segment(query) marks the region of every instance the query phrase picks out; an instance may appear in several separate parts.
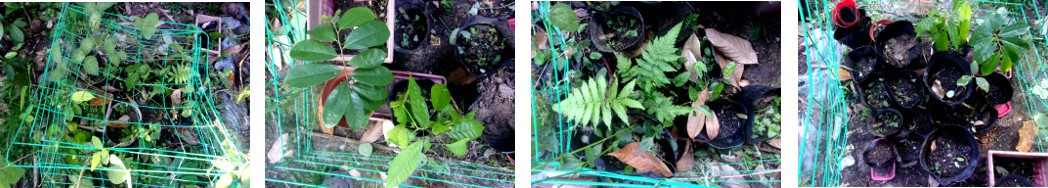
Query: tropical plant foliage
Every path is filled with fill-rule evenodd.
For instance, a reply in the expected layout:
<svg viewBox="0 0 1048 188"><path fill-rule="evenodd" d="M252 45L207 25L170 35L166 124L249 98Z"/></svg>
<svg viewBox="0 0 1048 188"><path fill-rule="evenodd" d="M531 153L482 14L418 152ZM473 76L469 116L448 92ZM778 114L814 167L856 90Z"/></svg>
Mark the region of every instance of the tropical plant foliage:
<svg viewBox="0 0 1048 188"><path fill-rule="evenodd" d="M566 117L577 125L584 125L594 126L598 125L602 122L607 126L607 130L612 130L611 126L612 122L612 112L614 112L622 122L629 122L626 114L627 108L644 109L640 102L630 97L634 93L635 81L630 81L619 91L619 82L613 82L609 91L607 81L601 77L593 78L583 83L581 87L573 89L567 98L559 103L552 105L552 109Z"/></svg>
<svg viewBox="0 0 1048 188"><path fill-rule="evenodd" d="M970 42L974 49L973 61L979 63L979 69L972 69L973 72L977 70L984 75L988 75L994 72L998 67L1005 72L1009 72L1015 62L1019 61L1025 53L1030 47L1031 43L1029 37L1022 37L1028 33L1030 28L1028 24L1007 19L1008 11L1002 8L993 14L988 15L987 21L973 32ZM1005 24L1009 22L1014 22L1011 24Z"/></svg>

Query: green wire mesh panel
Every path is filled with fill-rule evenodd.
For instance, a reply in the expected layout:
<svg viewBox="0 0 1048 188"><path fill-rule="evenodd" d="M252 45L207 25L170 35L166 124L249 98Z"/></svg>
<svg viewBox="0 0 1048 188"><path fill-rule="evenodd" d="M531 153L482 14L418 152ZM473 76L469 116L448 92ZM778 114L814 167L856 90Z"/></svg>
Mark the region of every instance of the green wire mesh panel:
<svg viewBox="0 0 1048 188"><path fill-rule="evenodd" d="M548 110L537 106L551 106L558 103L554 108L561 108L560 101L568 95L571 89L570 74L573 69L572 64L561 55L550 55L546 63L550 66L532 70L543 77L533 82L532 121L532 144L533 154L538 150L548 151L548 155L533 155L533 161L533 165L543 165L538 169L532 168L532 184L553 184L595 186L628 187L702 187L716 183L756 183L770 187L772 182L778 182L782 180L734 180L724 179L728 176L749 176L746 174L777 173L777 169L733 170L719 170L721 166L740 165L754 165L766 162L778 162L780 159L767 159L708 165L696 164L695 168L708 169L697 172L677 172L673 178L656 178L634 175L627 175L590 168L583 168L571 170L558 170L562 164L556 161L563 155L573 155L577 153L581 153L581 149L576 151L571 148L574 130L568 121L554 112L537 112L541 110ZM567 38L562 33L561 29L551 24L549 12L552 5L549 1L541 1L536 13L532 15L535 20L542 21L532 26L543 28L550 42L547 46L552 54L564 54ZM546 174L556 174L548 177L534 175L539 173ZM540 34L540 30L532 29L532 35ZM539 114L555 114L540 117Z"/></svg>
<svg viewBox="0 0 1048 188"><path fill-rule="evenodd" d="M293 44L306 39L308 5L301 1L292 0L288 1L271 1L267 14L266 42L268 50L266 58L267 77L272 78L266 81L267 95L266 105L267 126L275 126L274 131L267 130L267 141L284 144L280 151L280 156L286 156L278 163L267 165L266 172L279 172L277 176L266 174L267 185L299 187L318 187L341 186L348 183L370 185L381 185L387 182L375 175L386 173L395 154L390 154L375 152L368 156L355 152L330 151L335 150L347 151L336 148L324 148L324 142L343 139L336 136L320 135L316 117L317 105L320 94L318 88L292 88L283 83L286 71L302 63L294 63L288 52ZM400 186L405 187L419 187L408 183L421 181L430 184L442 184L448 187L507 187L513 185L513 171L504 168L467 162L444 161L434 157L423 161L413 175ZM355 171L360 173L354 174L346 171Z"/></svg>
<svg viewBox="0 0 1048 188"><path fill-rule="evenodd" d="M800 116L803 133L800 137L799 180L802 186L840 186L843 179L856 177L842 177L842 160L847 154L848 139L844 134L849 130L847 106L851 106L852 101L845 101L845 90L837 70L847 48L833 39L833 24L830 19L832 10L838 1L817 0L819 1L798 1L799 13L802 19L804 46L802 50L806 53L807 73L798 77L803 85L799 90L802 94L802 108ZM1045 97L1048 93L1036 94L1036 89L1048 86L1046 79L1046 43L1044 34L1031 32L1027 34L1034 37L1034 46L1015 67L1014 71L1018 85L1012 102L1015 108L1024 108L1033 115L1045 112L1048 107ZM949 12L953 7L911 2L872 0L855 0L858 7L875 19L906 20L916 23L929 15L931 10L938 9L940 13ZM1033 21L1044 19L1043 1L1038 5L1032 0L1016 0L1017 2L1006 2L971 0L973 8L972 30L978 27L977 20L996 10L990 7L1002 7L1011 11L1010 17L1016 21L1030 23L1033 32L1044 26ZM1045 152L1045 141L1048 137L1045 128L1048 123L1047 118L1034 118L1034 123L1040 128L1036 152Z"/></svg>
<svg viewBox="0 0 1048 188"><path fill-rule="evenodd" d="M108 153L118 156L130 171L132 183L136 186L159 187L204 186L215 184L222 175L228 176L231 164L243 164L247 157L236 154L239 147L235 145L221 120L211 97L210 69L207 64L207 55L200 53L198 39L208 36L194 26L179 23L163 22L152 39L143 39L139 28L128 25L134 18L104 12L98 29L91 29L87 20L89 16L82 6L67 3L63 5L61 17L55 25L51 50L45 71L40 77L39 84L32 96L31 114L24 118L7 152L8 160L14 162L25 154L11 154L11 148L31 148L35 153L34 161L11 164L18 167L37 168L42 185L49 187L85 186L115 187L108 174L124 169L100 164L95 170L91 169L92 154L101 151L91 142L91 137L98 137ZM99 60L98 76L86 74L85 62L77 61L73 52L86 38L97 36L117 41L114 50L126 53L128 58L120 64L109 65L109 60ZM155 68L173 70L173 78L159 75L152 79L122 77L111 73L133 64L147 64ZM117 106L129 114L139 114L141 121L135 118L126 120L105 116L108 106ZM77 92L85 92L109 104L89 106L87 102L75 102L72 96ZM169 96L175 89L194 90L183 95L184 105L174 105ZM142 104L136 100L151 92L161 93ZM127 92L110 92L126 96L103 95L103 87ZM123 81L136 78L142 82L128 84ZM102 57L108 57L98 50L90 53ZM128 126L121 128L107 126L108 124Z"/></svg>

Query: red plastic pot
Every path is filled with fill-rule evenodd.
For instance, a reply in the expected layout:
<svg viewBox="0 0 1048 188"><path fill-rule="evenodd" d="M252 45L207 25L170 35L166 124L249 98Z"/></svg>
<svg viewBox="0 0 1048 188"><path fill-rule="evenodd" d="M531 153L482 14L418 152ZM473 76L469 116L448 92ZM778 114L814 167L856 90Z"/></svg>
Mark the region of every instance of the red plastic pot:
<svg viewBox="0 0 1048 188"><path fill-rule="evenodd" d="M847 28L852 26L856 24L860 20L859 15L859 11L854 1L850 0L844 0L844 1L837 3L832 13L832 18L835 24L839 26ZM855 13L855 19L847 22L840 17L841 10L845 8L849 8L854 15ZM847 10L849 9L844 9Z"/></svg>

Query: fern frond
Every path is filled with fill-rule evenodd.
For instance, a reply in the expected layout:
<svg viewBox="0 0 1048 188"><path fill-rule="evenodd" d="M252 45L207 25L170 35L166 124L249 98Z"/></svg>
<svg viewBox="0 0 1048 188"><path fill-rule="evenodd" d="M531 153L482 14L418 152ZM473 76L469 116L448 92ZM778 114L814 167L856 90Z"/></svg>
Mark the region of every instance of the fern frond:
<svg viewBox="0 0 1048 188"><path fill-rule="evenodd" d="M622 122L627 122L626 112L629 108L644 109L640 102L634 99L630 98L635 89L635 82L631 81L619 91L619 83L615 82L611 83L611 94L608 93L608 82L602 77L598 78L592 78L584 82L580 87L572 89L572 93L565 99L559 103L553 104L552 109L568 119L574 122L574 125L595 126L603 122L610 130L610 125L613 120L613 112Z"/></svg>
<svg viewBox="0 0 1048 188"><path fill-rule="evenodd" d="M648 100L644 100L644 106L648 106L647 113L652 115L661 123L665 126L671 125L676 117L686 115L696 110L690 106L676 105L672 104L672 98L666 97L660 93L654 93L653 98Z"/></svg>
<svg viewBox="0 0 1048 188"><path fill-rule="evenodd" d="M646 49L641 53L641 58L637 59L637 65L633 71L638 74L637 78L644 82L649 82L658 87L671 83L671 79L664 74L667 72L675 72L681 69L680 55L677 48L673 46L680 31L681 24L677 24L667 32L667 34L661 37L658 37L649 42Z"/></svg>

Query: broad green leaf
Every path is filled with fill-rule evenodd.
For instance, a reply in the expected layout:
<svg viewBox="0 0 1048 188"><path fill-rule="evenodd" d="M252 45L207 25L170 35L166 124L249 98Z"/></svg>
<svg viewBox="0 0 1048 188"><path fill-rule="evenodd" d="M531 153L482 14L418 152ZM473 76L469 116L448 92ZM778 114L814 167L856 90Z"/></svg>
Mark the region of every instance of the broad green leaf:
<svg viewBox="0 0 1048 188"><path fill-rule="evenodd" d="M96 136L92 136L91 141L92 146L96 147L98 149L104 149L104 147L100 139Z"/></svg>
<svg viewBox="0 0 1048 188"><path fill-rule="evenodd" d="M74 49L70 57L71 58L75 61L78 62L82 62L86 57L87 52L82 49L78 48L76 49Z"/></svg>
<svg viewBox="0 0 1048 188"><path fill-rule="evenodd" d="M126 52L122 51L116 51L113 56L114 56L115 59L111 59L111 60L110 64L115 65L117 65L122 61L127 59L127 55Z"/></svg>
<svg viewBox="0 0 1048 188"><path fill-rule="evenodd" d="M1002 59L1001 64L1000 62L1001 71L1005 72L1009 72L1012 66L1013 62L1012 58L1008 56L1003 56ZM985 73L984 75L986 75Z"/></svg>
<svg viewBox="0 0 1048 188"><path fill-rule="evenodd" d="M1010 51L1011 54L1009 54L1013 59L1017 59L1028 50L1030 45L1030 41L1017 37L1006 37L1001 39L1001 42L1005 48L1004 47L1004 51Z"/></svg>
<svg viewBox="0 0 1048 188"><path fill-rule="evenodd" d="M1030 28L1026 23L1017 23L1015 24L1009 25L1001 30L1000 34L998 34L1002 37L1017 37L1028 32Z"/></svg>
<svg viewBox="0 0 1048 188"><path fill-rule="evenodd" d="M398 146L404 147L408 145L415 137L415 133L408 129L407 129L405 125L401 124L402 125L397 125L392 129L385 134L389 137L389 141L394 144Z"/></svg>
<svg viewBox="0 0 1048 188"><path fill-rule="evenodd" d="M101 154L103 153L100 151L93 153L91 159L91 171L95 171L94 170L99 164L102 157Z"/></svg>
<svg viewBox="0 0 1048 188"><path fill-rule="evenodd" d="M472 140L480 137L483 131L484 127L479 121L474 120L471 118L467 118L457 125L456 125L448 132L448 136L455 140L461 140L465 139L468 140Z"/></svg>
<svg viewBox="0 0 1048 188"><path fill-rule="evenodd" d="M337 40L337 36L335 36L335 31L334 33L333 27L327 24L319 24L312 29L306 32L315 39L321 41L328 42L332 42L336 40Z"/></svg>
<svg viewBox="0 0 1048 188"><path fill-rule="evenodd" d="M979 67L979 66L976 61L975 63L974 60L970 65L969 70L973 71L973 72L978 70L982 70Z"/></svg>
<svg viewBox="0 0 1048 188"><path fill-rule="evenodd" d="M371 48L367 50L354 57L349 61L349 65L359 68L373 68L381 66L387 55L387 52L378 48Z"/></svg>
<svg viewBox="0 0 1048 188"><path fill-rule="evenodd" d="M989 92L989 84L987 80L983 77L977 77L979 78L975 78L977 86L982 90L986 92Z"/></svg>
<svg viewBox="0 0 1048 188"><path fill-rule="evenodd" d="M980 71L983 75L987 75L992 74L999 65L1002 60L1004 55L1002 53L998 52L999 53L995 53L984 63L980 64ZM973 72L975 72L974 69Z"/></svg>
<svg viewBox="0 0 1048 188"><path fill-rule="evenodd" d="M569 32L577 30L579 26L579 22L578 18L576 14L567 3L557 3L550 8L549 16L551 24L559 28L563 31Z"/></svg>
<svg viewBox="0 0 1048 188"><path fill-rule="evenodd" d="M468 149L466 144L469 140L458 140L448 145L447 144L447 149L457 156L463 156L467 153Z"/></svg>
<svg viewBox="0 0 1048 188"><path fill-rule="evenodd" d="M939 34L934 38L935 44L935 50L939 51L943 51L947 50L950 44L949 42L948 35L946 34Z"/></svg>
<svg viewBox="0 0 1048 188"><path fill-rule="evenodd" d="M350 106L352 104L350 100L348 100L349 90L347 84L339 84L336 88L331 91L328 96L324 103L323 116L324 124L325 128L329 129L337 125L344 115L345 115L348 108L358 108L360 107Z"/></svg>
<svg viewBox="0 0 1048 188"><path fill-rule="evenodd" d="M974 48L973 62L983 63L989 59L991 55L992 55L996 48L996 45L975 45ZM974 71L979 69L972 69Z"/></svg>
<svg viewBox="0 0 1048 188"><path fill-rule="evenodd" d="M407 94L408 94L408 107L412 117L414 121L419 127L428 128L430 121L429 122L430 117L429 108L421 94L421 89L413 77L409 77L409 82Z"/></svg>
<svg viewBox="0 0 1048 188"><path fill-rule="evenodd" d="M637 151L649 151L654 144L653 139L653 137L644 137L639 144Z"/></svg>
<svg viewBox="0 0 1048 188"><path fill-rule="evenodd" d="M959 86L964 86L968 85L973 77L974 76L967 75L963 75L958 79L956 84Z"/></svg>
<svg viewBox="0 0 1048 188"><path fill-rule="evenodd" d="M141 30L141 34L143 38L148 39L152 38L155 33L156 29L156 26L159 22L159 18L157 13L150 13L143 19L142 24L143 25L138 26Z"/></svg>
<svg viewBox="0 0 1048 188"><path fill-rule="evenodd" d="M96 30L100 27L102 19L102 14L100 13L92 13L89 17L89 25L92 31ZM136 19L136 27L138 22Z"/></svg>
<svg viewBox="0 0 1048 188"><path fill-rule="evenodd" d="M368 117L370 112L366 112L363 108L367 105L362 97L358 93L354 92L349 92L347 91L348 95L341 100L349 100L349 105L345 111L345 115L346 121L349 127L355 130L366 126L368 122Z"/></svg>
<svg viewBox="0 0 1048 188"><path fill-rule="evenodd" d="M372 10L366 7L357 7L347 10L340 18L337 24L340 30L351 28L369 21L375 20L377 17Z"/></svg>
<svg viewBox="0 0 1048 188"><path fill-rule="evenodd" d="M85 38L81 41L80 46L79 48L89 51L94 48L95 44L95 41L93 37L89 37Z"/></svg>
<svg viewBox="0 0 1048 188"><path fill-rule="evenodd" d="M435 123L434 125L433 123L432 130L433 134L439 134L447 131L451 129L451 127L443 123Z"/></svg>
<svg viewBox="0 0 1048 188"><path fill-rule="evenodd" d="M442 84L436 84L432 86L430 93L431 94L430 99L433 105L433 109L439 110L443 110L444 108L449 106L451 100L449 91L446 85Z"/></svg>
<svg viewBox="0 0 1048 188"><path fill-rule="evenodd" d="M314 63L312 64L305 64L296 66L289 71L285 79L285 81L290 87L301 88L313 86L322 83L331 79L338 75L343 70L335 65L320 63Z"/></svg>
<svg viewBox="0 0 1048 188"><path fill-rule="evenodd" d="M106 39L103 43L103 47L106 53L111 54L115 53L115 51L116 43L115 45L116 39Z"/></svg>
<svg viewBox="0 0 1048 188"><path fill-rule="evenodd" d="M123 162L115 155L110 155L110 164L111 164L110 168L115 168L108 171L108 176L110 181L114 184L121 184L127 181L130 187L131 181L130 183L131 177L130 172L125 166Z"/></svg>
<svg viewBox="0 0 1048 188"><path fill-rule="evenodd" d="M377 21L368 21L355 29L346 37L343 48L350 49L363 49L384 44L388 39L390 35L389 28L383 22Z"/></svg>
<svg viewBox="0 0 1048 188"><path fill-rule="evenodd" d="M390 163L389 171L387 173L387 182L386 187L389 188L397 187L407 179L416 169L422 159L423 154L422 151L423 147L430 141L426 140L421 140L411 144L403 149Z"/></svg>
<svg viewBox="0 0 1048 188"><path fill-rule="evenodd" d="M75 102L81 103L82 102L90 101L90 100L95 98L95 97L92 93L84 91L78 91L73 93L71 99Z"/></svg>
<svg viewBox="0 0 1048 188"><path fill-rule="evenodd" d="M359 144L358 151L359 153L364 156L367 157L371 156L371 155L373 151L373 147L371 143L364 143L360 145Z"/></svg>
<svg viewBox="0 0 1048 188"><path fill-rule="evenodd" d="M0 185L7 186L5 185L13 184L19 181L23 177L25 173L25 169L18 167L10 166L7 161L7 159L4 155L0 155Z"/></svg>
<svg viewBox="0 0 1048 188"><path fill-rule="evenodd" d="M391 71L385 67L380 66L373 68L359 68L354 71L351 75L352 78L360 82L378 86L383 86L388 85L392 82L394 78Z"/></svg>
<svg viewBox="0 0 1048 188"><path fill-rule="evenodd" d="M8 32L9 32L11 40L17 42L23 42L25 37L23 32L20 28L12 26L8 28Z"/></svg>
<svg viewBox="0 0 1048 188"><path fill-rule="evenodd" d="M388 95L388 92L385 87L381 86L377 86L363 83L355 83L353 86L353 90L361 95L363 98L373 100L379 100L384 101Z"/></svg>
<svg viewBox="0 0 1048 188"><path fill-rule="evenodd" d="M292 59L300 61L324 61L332 59L338 56L333 48L327 44L316 40L308 40L308 39L299 42L293 45L289 53Z"/></svg>
<svg viewBox="0 0 1048 188"><path fill-rule="evenodd" d="M97 59L95 56L87 56L85 60L84 62L83 60L83 70L88 74L97 76L99 73L99 69Z"/></svg>

